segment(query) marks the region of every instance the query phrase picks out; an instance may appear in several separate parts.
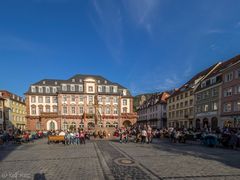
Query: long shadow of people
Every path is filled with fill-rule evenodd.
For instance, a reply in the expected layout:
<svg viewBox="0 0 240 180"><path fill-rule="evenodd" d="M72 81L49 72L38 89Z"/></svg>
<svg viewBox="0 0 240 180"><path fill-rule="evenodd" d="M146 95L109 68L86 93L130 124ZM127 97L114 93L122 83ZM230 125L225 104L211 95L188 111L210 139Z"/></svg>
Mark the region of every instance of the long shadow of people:
<svg viewBox="0 0 240 180"><path fill-rule="evenodd" d="M43 173L36 173L34 176L34 180L46 180L45 174Z"/></svg>

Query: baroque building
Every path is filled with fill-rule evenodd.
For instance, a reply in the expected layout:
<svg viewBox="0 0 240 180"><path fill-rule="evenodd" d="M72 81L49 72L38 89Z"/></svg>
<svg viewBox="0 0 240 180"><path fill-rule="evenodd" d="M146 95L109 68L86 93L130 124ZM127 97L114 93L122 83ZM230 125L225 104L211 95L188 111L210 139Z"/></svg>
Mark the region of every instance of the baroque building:
<svg viewBox="0 0 240 180"><path fill-rule="evenodd" d="M133 111L133 98L129 90L117 83L114 83L101 76L78 74L66 80L45 79L31 85L25 94L27 107L27 128L30 130L57 130L62 129L64 130L82 128L86 129L93 128L101 128L129 126L134 124L136 121L136 115Z"/></svg>

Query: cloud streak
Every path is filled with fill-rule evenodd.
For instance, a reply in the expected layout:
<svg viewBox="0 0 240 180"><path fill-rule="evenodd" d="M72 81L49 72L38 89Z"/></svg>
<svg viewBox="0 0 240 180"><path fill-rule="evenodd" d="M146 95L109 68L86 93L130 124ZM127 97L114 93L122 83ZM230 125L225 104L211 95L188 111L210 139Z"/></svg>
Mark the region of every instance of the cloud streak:
<svg viewBox="0 0 240 180"><path fill-rule="evenodd" d="M129 15L132 20L137 27L141 27L145 29L148 34L152 34L153 27L155 23L155 19L158 18L157 14L158 14L160 9L160 5L161 1L159 0L122 0L122 2L126 11Z"/></svg>
<svg viewBox="0 0 240 180"><path fill-rule="evenodd" d="M121 63L121 59L123 55L123 35L122 30L123 32L122 17L120 7L115 3L112 1L103 1L102 0L100 4L99 1L94 0L93 2L92 0L92 6L94 7L95 13L92 17L91 15L91 20L97 32L98 33L105 43L107 48L115 61L116 62L120 64Z"/></svg>

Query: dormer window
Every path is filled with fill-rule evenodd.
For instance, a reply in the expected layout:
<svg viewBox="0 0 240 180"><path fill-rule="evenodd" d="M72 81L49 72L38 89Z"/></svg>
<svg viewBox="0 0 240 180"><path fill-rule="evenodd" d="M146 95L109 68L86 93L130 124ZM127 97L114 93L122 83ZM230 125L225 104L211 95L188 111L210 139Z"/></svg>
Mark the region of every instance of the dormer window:
<svg viewBox="0 0 240 180"><path fill-rule="evenodd" d="M56 86L58 84L56 80L55 83Z"/></svg>
<svg viewBox="0 0 240 180"><path fill-rule="evenodd" d="M106 86L106 92L109 92L110 91L109 86Z"/></svg>
<svg viewBox="0 0 240 180"><path fill-rule="evenodd" d="M71 85L71 91L75 91L75 86L73 85Z"/></svg>
<svg viewBox="0 0 240 180"><path fill-rule="evenodd" d="M48 87L46 87L46 93L50 93L50 88Z"/></svg>
<svg viewBox="0 0 240 180"><path fill-rule="evenodd" d="M102 86L98 86L98 92L102 92Z"/></svg>
<svg viewBox="0 0 240 180"><path fill-rule="evenodd" d="M201 88L206 87L206 82L204 82L206 81L202 82L201 87L203 87Z"/></svg>
<svg viewBox="0 0 240 180"><path fill-rule="evenodd" d="M216 82L216 77L215 77L211 79L211 84L215 84Z"/></svg>
<svg viewBox="0 0 240 180"><path fill-rule="evenodd" d="M63 91L67 91L67 86L66 85L62 85L62 89Z"/></svg>
<svg viewBox="0 0 240 180"><path fill-rule="evenodd" d="M113 88L113 92L116 93L117 93L117 86L114 86Z"/></svg>
<svg viewBox="0 0 240 180"><path fill-rule="evenodd" d="M44 84L45 84L45 81L41 82Z"/></svg>
<svg viewBox="0 0 240 180"><path fill-rule="evenodd" d="M82 81L82 79L79 79L80 84Z"/></svg>
<svg viewBox="0 0 240 180"><path fill-rule="evenodd" d="M96 81L99 83L97 84L100 84L100 80Z"/></svg>
<svg viewBox="0 0 240 180"><path fill-rule="evenodd" d="M82 92L83 90L83 86L81 85L79 85L79 91Z"/></svg>
<svg viewBox="0 0 240 180"><path fill-rule="evenodd" d="M107 81L105 79L104 83L107 84Z"/></svg>
<svg viewBox="0 0 240 180"><path fill-rule="evenodd" d="M123 90L123 95L126 96L127 94L126 90Z"/></svg>
<svg viewBox="0 0 240 180"><path fill-rule="evenodd" d="M53 87L53 93L56 93L57 90L56 87Z"/></svg>
<svg viewBox="0 0 240 180"><path fill-rule="evenodd" d="M36 89L33 85L31 88L31 92L36 92Z"/></svg>
<svg viewBox="0 0 240 180"><path fill-rule="evenodd" d="M42 87L38 87L39 93L42 93L43 92L43 88Z"/></svg>
<svg viewBox="0 0 240 180"><path fill-rule="evenodd" d="M75 79L72 79L72 82L75 82Z"/></svg>

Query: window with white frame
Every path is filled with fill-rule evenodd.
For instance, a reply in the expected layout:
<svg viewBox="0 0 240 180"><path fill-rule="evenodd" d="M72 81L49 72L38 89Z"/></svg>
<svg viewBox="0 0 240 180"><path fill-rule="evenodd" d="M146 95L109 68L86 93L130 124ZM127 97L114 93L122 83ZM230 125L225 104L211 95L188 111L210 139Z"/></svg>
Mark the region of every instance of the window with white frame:
<svg viewBox="0 0 240 180"><path fill-rule="evenodd" d="M53 112L57 112L57 106L53 106Z"/></svg>
<svg viewBox="0 0 240 180"><path fill-rule="evenodd" d="M50 93L50 88L49 87L45 87L46 89L46 93Z"/></svg>
<svg viewBox="0 0 240 180"><path fill-rule="evenodd" d="M102 96L98 96L98 102L102 102Z"/></svg>
<svg viewBox="0 0 240 180"><path fill-rule="evenodd" d="M212 77L214 78L211 78L211 84L215 84L216 82L216 77Z"/></svg>
<svg viewBox="0 0 240 180"><path fill-rule="evenodd" d="M231 96L232 94L232 88L228 88L224 90L224 97Z"/></svg>
<svg viewBox="0 0 240 180"><path fill-rule="evenodd" d="M80 106L79 109L79 113L82 114L83 114L84 111L82 106Z"/></svg>
<svg viewBox="0 0 240 180"><path fill-rule="evenodd" d="M88 101L89 99L89 104L92 104L93 102L93 96L89 96L88 99L89 97Z"/></svg>
<svg viewBox="0 0 240 180"><path fill-rule="evenodd" d="M227 82L232 81L233 77L233 72L229 72L231 73L227 73L225 76L225 82Z"/></svg>
<svg viewBox="0 0 240 180"><path fill-rule="evenodd" d="M36 97L35 96L31 96L31 103L35 103L36 101Z"/></svg>
<svg viewBox="0 0 240 180"><path fill-rule="evenodd" d="M71 91L75 91L75 85L71 85Z"/></svg>
<svg viewBox="0 0 240 180"><path fill-rule="evenodd" d="M67 85L63 84L65 85L62 85L62 91L67 91Z"/></svg>
<svg viewBox="0 0 240 180"><path fill-rule="evenodd" d="M43 93L43 89L40 85L38 88L39 93Z"/></svg>
<svg viewBox="0 0 240 180"><path fill-rule="evenodd" d="M125 106L123 109L123 113L127 113L127 108Z"/></svg>
<svg viewBox="0 0 240 180"><path fill-rule="evenodd" d="M34 115L36 114L36 106L31 106L31 114Z"/></svg>
<svg viewBox="0 0 240 180"><path fill-rule="evenodd" d="M89 108L89 113L92 114L93 114L93 107L91 105Z"/></svg>
<svg viewBox="0 0 240 180"><path fill-rule="evenodd" d="M98 92L102 92L102 86L98 86Z"/></svg>
<svg viewBox="0 0 240 180"><path fill-rule="evenodd" d="M74 106L72 106L71 109L71 113L74 114L76 113L76 110Z"/></svg>
<svg viewBox="0 0 240 180"><path fill-rule="evenodd" d="M206 112L210 109L209 108L208 104L205 104L204 107L204 112Z"/></svg>
<svg viewBox="0 0 240 180"><path fill-rule="evenodd" d="M118 114L118 108L116 107L114 107L113 112L113 114L116 114L114 115Z"/></svg>
<svg viewBox="0 0 240 180"><path fill-rule="evenodd" d="M45 103L50 103L50 98L51 97L47 96L45 98Z"/></svg>
<svg viewBox="0 0 240 180"><path fill-rule="evenodd" d="M110 114L110 107L106 107L106 114Z"/></svg>
<svg viewBox="0 0 240 180"><path fill-rule="evenodd" d="M106 92L108 93L110 90L109 86L106 86Z"/></svg>
<svg viewBox="0 0 240 180"><path fill-rule="evenodd" d="M48 105L46 106L45 107L46 112L50 112L50 106Z"/></svg>
<svg viewBox="0 0 240 180"><path fill-rule="evenodd" d="M34 86L31 87L31 92L35 93L36 91L36 87Z"/></svg>
<svg viewBox="0 0 240 180"><path fill-rule="evenodd" d="M218 110L218 103L216 102L211 103L213 104L212 110L213 109L214 111Z"/></svg>
<svg viewBox="0 0 240 180"><path fill-rule="evenodd" d="M235 101L234 104L234 111L240 111L240 101Z"/></svg>
<svg viewBox="0 0 240 180"><path fill-rule="evenodd" d="M67 114L67 107L65 106L63 106L63 114Z"/></svg>
<svg viewBox="0 0 240 180"><path fill-rule="evenodd" d="M65 95L63 95L63 102L66 102L67 100L67 96Z"/></svg>
<svg viewBox="0 0 240 180"><path fill-rule="evenodd" d="M232 107L230 106L232 106L231 103L225 103L223 106L223 111L226 112L231 112Z"/></svg>
<svg viewBox="0 0 240 180"><path fill-rule="evenodd" d="M53 87L53 93L56 93L57 92L57 88L55 87Z"/></svg>
<svg viewBox="0 0 240 180"><path fill-rule="evenodd" d="M44 97L40 96L38 98L38 103L43 103L43 98Z"/></svg>
<svg viewBox="0 0 240 180"><path fill-rule="evenodd" d="M53 101L52 99L53 103L57 103L57 97L55 96L52 97Z"/></svg>
<svg viewBox="0 0 240 180"><path fill-rule="evenodd" d="M114 86L113 88L113 92L116 93L117 93L117 86Z"/></svg>
<svg viewBox="0 0 240 180"><path fill-rule="evenodd" d="M83 90L83 85L79 85L79 92L82 92Z"/></svg>
<svg viewBox="0 0 240 180"><path fill-rule="evenodd" d="M118 103L118 98L117 97L113 97L113 101L114 103Z"/></svg>
<svg viewBox="0 0 240 180"><path fill-rule="evenodd" d="M127 99L123 99L123 105L127 105Z"/></svg>
<svg viewBox="0 0 240 180"><path fill-rule="evenodd" d="M75 102L75 95L72 95L71 97L71 101L74 102Z"/></svg>
<svg viewBox="0 0 240 180"><path fill-rule="evenodd" d="M110 101L110 97L108 96L106 96L106 102L109 103Z"/></svg>
<svg viewBox="0 0 240 180"><path fill-rule="evenodd" d="M83 96L81 94L79 97L79 102L83 102Z"/></svg>
<svg viewBox="0 0 240 180"><path fill-rule="evenodd" d="M88 92L93 92L93 86L88 86Z"/></svg>
<svg viewBox="0 0 240 180"><path fill-rule="evenodd" d="M238 69L235 71L235 75L236 79L240 78L240 69Z"/></svg>

